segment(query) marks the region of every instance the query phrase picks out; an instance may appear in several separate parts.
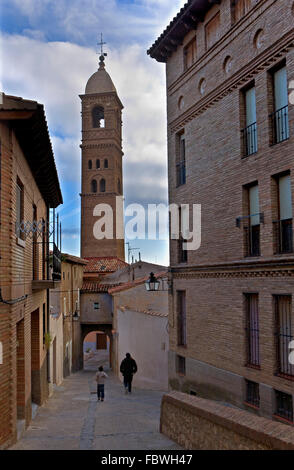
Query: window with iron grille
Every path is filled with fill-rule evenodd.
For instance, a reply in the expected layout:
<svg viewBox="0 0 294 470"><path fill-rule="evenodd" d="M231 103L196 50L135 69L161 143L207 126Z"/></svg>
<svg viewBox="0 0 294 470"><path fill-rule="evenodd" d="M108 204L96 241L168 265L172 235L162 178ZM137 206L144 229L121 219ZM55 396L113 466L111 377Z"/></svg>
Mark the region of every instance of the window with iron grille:
<svg viewBox="0 0 294 470"><path fill-rule="evenodd" d="M243 141L243 156L246 157L258 152L257 122L256 109L256 101L255 86L245 89L243 98L245 106L245 128L241 130Z"/></svg>
<svg viewBox="0 0 294 470"><path fill-rule="evenodd" d="M245 294L246 314L246 338L247 366L259 368L260 366L259 336L259 323L258 300L258 294L252 293L254 294Z"/></svg>
<svg viewBox="0 0 294 470"><path fill-rule="evenodd" d="M259 211L259 189L258 184L254 184L247 188L248 193L248 204L249 214L247 218L247 222L244 226L245 244L245 256L249 257L253 257L260 256L260 229L261 215Z"/></svg>
<svg viewBox="0 0 294 470"><path fill-rule="evenodd" d="M284 65L278 69L275 69L272 73L273 88L274 102L274 112L270 115L272 126L272 145L277 144L289 139L290 132L289 131L288 101L288 91L287 74L287 70L285 65Z"/></svg>
<svg viewBox="0 0 294 470"><path fill-rule="evenodd" d="M19 229L20 225L24 218L24 187L22 183L19 178L17 178L16 189L16 234L18 238L24 239L24 233Z"/></svg>
<svg viewBox="0 0 294 470"><path fill-rule="evenodd" d="M176 186L180 186L186 183L186 154L185 141L185 137L184 133L182 133L177 135L177 147L176 152L177 156L176 169Z"/></svg>
<svg viewBox="0 0 294 470"><path fill-rule="evenodd" d="M292 300L291 295L278 295L274 297L275 304L276 326L276 344L277 366L277 373L290 378L294 376L294 366L290 362L290 344L293 340L292 323Z"/></svg>
<svg viewBox="0 0 294 470"><path fill-rule="evenodd" d="M184 245L187 241L184 238L182 232L182 222L183 215L181 207L179 209L179 220L180 234L178 242L178 262L181 263L186 263L188 260L188 251L189 250L185 249Z"/></svg>
<svg viewBox="0 0 294 470"><path fill-rule="evenodd" d="M184 346L187 344L186 331L186 292L184 291L177 291L177 307L178 315L177 313L178 323L178 345L180 346Z"/></svg>
<svg viewBox="0 0 294 470"><path fill-rule="evenodd" d="M291 179L290 174L283 174L283 175L275 177L277 187L278 199L278 219L273 221L273 232L275 249L275 253L281 254L286 253L293 253L293 232L292 209L292 198Z"/></svg>
<svg viewBox="0 0 294 470"><path fill-rule="evenodd" d="M259 388L259 384L255 382L247 380L246 381L246 403L247 403L256 407L259 408L260 403Z"/></svg>
<svg viewBox="0 0 294 470"><path fill-rule="evenodd" d="M276 409L275 414L280 417L287 420L288 421L293 422L293 399L291 395L275 390L276 402Z"/></svg>
<svg viewBox="0 0 294 470"><path fill-rule="evenodd" d="M178 374L185 375L186 371L186 361L185 357L184 357L177 355L176 358L176 369Z"/></svg>

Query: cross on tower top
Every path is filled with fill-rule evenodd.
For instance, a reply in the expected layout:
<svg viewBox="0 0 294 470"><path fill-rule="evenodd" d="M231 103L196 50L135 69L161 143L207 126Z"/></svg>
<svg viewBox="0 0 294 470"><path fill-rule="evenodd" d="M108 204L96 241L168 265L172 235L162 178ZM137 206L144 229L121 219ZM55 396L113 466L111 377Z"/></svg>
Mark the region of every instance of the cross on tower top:
<svg viewBox="0 0 294 470"><path fill-rule="evenodd" d="M107 44L107 43L103 41L103 33L101 33L101 38L100 42L97 43L97 46L98 44L101 48L101 56L104 55L102 56L106 56L103 51L103 46Z"/></svg>

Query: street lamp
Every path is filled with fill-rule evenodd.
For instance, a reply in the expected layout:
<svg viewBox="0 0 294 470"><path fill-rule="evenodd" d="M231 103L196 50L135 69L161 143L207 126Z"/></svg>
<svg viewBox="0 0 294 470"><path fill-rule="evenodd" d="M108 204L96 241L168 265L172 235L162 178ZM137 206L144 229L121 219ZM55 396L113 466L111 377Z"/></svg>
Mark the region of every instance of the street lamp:
<svg viewBox="0 0 294 470"><path fill-rule="evenodd" d="M151 272L150 275L149 279L145 282L145 286L147 291L158 291L160 283L155 277L153 272Z"/></svg>

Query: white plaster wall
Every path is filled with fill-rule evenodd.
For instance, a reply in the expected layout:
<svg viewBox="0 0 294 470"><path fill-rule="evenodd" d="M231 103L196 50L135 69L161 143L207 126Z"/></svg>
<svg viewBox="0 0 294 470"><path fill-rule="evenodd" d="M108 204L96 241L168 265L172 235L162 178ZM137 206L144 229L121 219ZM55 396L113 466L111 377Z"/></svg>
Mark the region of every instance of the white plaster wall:
<svg viewBox="0 0 294 470"><path fill-rule="evenodd" d="M53 347L55 337L56 339L56 385L60 385L63 380L63 317L61 313L58 318L50 317L50 333L52 338L52 342L50 348L50 371L51 383L53 383Z"/></svg>
<svg viewBox="0 0 294 470"><path fill-rule="evenodd" d="M152 390L168 390L168 333L167 329L168 317L158 317L125 309L124 311L117 309L117 316L118 326L117 330L119 333L117 338L119 366L128 351L136 361L138 367L138 371L133 380L134 387L142 388ZM121 374L119 374L122 380Z"/></svg>

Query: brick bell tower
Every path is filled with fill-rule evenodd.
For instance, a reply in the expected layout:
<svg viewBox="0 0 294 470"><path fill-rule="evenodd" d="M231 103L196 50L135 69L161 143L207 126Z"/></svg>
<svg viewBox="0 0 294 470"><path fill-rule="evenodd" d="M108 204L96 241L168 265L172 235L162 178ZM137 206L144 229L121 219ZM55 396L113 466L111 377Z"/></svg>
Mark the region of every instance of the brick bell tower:
<svg viewBox="0 0 294 470"><path fill-rule="evenodd" d="M116 212L116 196L122 196L123 181L122 168L122 111L123 107L111 78L105 69L105 55L101 52L98 71L93 74L88 81L84 95L80 95L82 103L82 142L81 146L82 152L81 235L81 254L82 258L97 257L115 257L124 260L124 239L116 239ZM113 211L113 239L107 239L97 240L94 236L93 231L94 223L99 219L93 215L93 211L97 204L109 204ZM123 220L119 220L122 225Z"/></svg>

